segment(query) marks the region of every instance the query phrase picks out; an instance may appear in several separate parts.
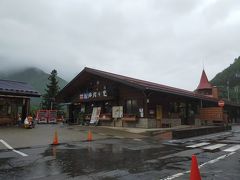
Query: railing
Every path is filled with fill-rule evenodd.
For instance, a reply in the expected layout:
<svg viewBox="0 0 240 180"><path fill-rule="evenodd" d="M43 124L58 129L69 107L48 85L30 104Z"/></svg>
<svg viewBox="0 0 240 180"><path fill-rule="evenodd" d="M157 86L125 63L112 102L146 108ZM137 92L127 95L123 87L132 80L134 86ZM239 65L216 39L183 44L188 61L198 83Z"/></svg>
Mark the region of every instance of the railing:
<svg viewBox="0 0 240 180"><path fill-rule="evenodd" d="M112 116L111 113L102 113L104 114L100 114L99 119L101 121L111 121L112 120ZM85 116L85 120L90 120L91 118L91 114L86 114Z"/></svg>
<svg viewBox="0 0 240 180"><path fill-rule="evenodd" d="M123 118L121 119L124 121L133 122L137 120L137 116L135 115L128 114L124 114Z"/></svg>
<svg viewBox="0 0 240 180"><path fill-rule="evenodd" d="M137 121L137 116L132 114L124 114L125 115L121 118L123 121L132 122ZM102 121L109 121L113 120L112 115L111 113L102 113L101 115L100 113L99 120ZM86 120L90 120L91 118L91 114L86 114L84 119Z"/></svg>
<svg viewBox="0 0 240 180"><path fill-rule="evenodd" d="M112 120L112 116L111 113L103 113L105 114L100 114L99 119L101 121L111 121Z"/></svg>

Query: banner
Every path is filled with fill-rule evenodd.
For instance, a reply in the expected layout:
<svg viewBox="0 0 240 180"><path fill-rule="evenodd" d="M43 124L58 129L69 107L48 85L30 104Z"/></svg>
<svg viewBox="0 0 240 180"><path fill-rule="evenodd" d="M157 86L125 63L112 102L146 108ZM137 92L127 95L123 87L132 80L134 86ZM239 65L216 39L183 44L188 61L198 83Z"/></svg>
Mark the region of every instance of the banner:
<svg viewBox="0 0 240 180"><path fill-rule="evenodd" d="M94 123L98 122L101 111L101 107L94 107L92 113L91 117L90 124L94 124Z"/></svg>
<svg viewBox="0 0 240 180"><path fill-rule="evenodd" d="M123 106L113 106L112 109L112 117L115 118L122 118L123 116Z"/></svg>

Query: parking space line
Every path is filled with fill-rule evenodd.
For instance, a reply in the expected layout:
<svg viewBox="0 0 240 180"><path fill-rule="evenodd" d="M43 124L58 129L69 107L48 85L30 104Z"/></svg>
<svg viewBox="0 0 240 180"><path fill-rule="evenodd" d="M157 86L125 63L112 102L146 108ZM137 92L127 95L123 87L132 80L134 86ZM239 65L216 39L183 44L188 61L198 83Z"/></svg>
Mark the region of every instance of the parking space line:
<svg viewBox="0 0 240 180"><path fill-rule="evenodd" d="M24 153L17 150L16 150L12 147L6 142L4 140L0 139L0 142L4 145L9 149L16 153L17 153L24 157L28 156L28 155Z"/></svg>
<svg viewBox="0 0 240 180"><path fill-rule="evenodd" d="M24 157L28 156L28 155L24 153L17 150L13 149L14 152L19 154L23 156Z"/></svg>
<svg viewBox="0 0 240 180"><path fill-rule="evenodd" d="M120 139L124 139L124 137L120 136L113 136L116 138Z"/></svg>
<svg viewBox="0 0 240 180"><path fill-rule="evenodd" d="M219 161L220 160L222 160L236 153L234 152L230 152L232 153L226 154L217 158L204 163L200 165L199 164L199 168L201 168L209 164L213 164ZM172 175L165 178L159 180L171 180L177 178L186 174L190 173L190 171L185 171L185 172L174 174L176 175Z"/></svg>
<svg viewBox="0 0 240 180"><path fill-rule="evenodd" d="M102 133L98 133L99 135L106 136L106 134Z"/></svg>
<svg viewBox="0 0 240 180"><path fill-rule="evenodd" d="M187 146L185 147L194 148L201 147L207 145L211 144L210 143L204 142L202 143L200 143L192 145Z"/></svg>
<svg viewBox="0 0 240 180"><path fill-rule="evenodd" d="M214 159L202 164L199 166L200 168L208 164L213 164L219 161L220 160L224 159L234 154L235 154L235 152L231 152L231 153L223 155L215 159Z"/></svg>
<svg viewBox="0 0 240 180"><path fill-rule="evenodd" d="M222 147L228 145L226 144L214 144L216 145L212 145L204 147L202 148L205 150L213 150L218 149Z"/></svg>
<svg viewBox="0 0 240 180"><path fill-rule="evenodd" d="M240 145L236 145L234 146L233 146L227 149L226 149L222 151L229 152L233 152L238 150L239 148L240 150Z"/></svg>

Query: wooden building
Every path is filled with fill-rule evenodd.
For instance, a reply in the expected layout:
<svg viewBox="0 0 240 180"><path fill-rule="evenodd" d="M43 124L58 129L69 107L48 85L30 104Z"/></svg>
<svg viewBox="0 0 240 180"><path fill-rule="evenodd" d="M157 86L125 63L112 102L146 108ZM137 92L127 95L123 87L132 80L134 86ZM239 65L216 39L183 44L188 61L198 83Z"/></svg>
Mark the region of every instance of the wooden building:
<svg viewBox="0 0 240 180"><path fill-rule="evenodd" d="M208 81L204 70L197 90L193 92L150 82L111 73L89 68L84 68L69 84L60 91L56 98L58 102L66 103L69 104L69 122L76 123L83 120L88 120L91 118L94 107L100 108L98 116L100 124L104 125L126 127L156 128L159 127L171 127L181 125L199 125L211 123L215 121L222 122L226 121L226 117L224 117L224 112L227 111L237 116L239 116L240 105L237 105L230 102L225 102L224 108L218 107L218 102L217 91L212 87ZM205 113L214 114L217 110L217 114L215 118L209 120ZM205 108L215 108L215 110L208 109L208 112ZM118 111L120 111L119 115L115 115Z"/></svg>
<svg viewBox="0 0 240 180"><path fill-rule="evenodd" d="M40 97L40 94L29 85L29 84L21 82L4 80L0 80L0 125L7 124L16 124L19 117L17 116L21 115L21 118L24 119L28 115L30 107L30 97Z"/></svg>

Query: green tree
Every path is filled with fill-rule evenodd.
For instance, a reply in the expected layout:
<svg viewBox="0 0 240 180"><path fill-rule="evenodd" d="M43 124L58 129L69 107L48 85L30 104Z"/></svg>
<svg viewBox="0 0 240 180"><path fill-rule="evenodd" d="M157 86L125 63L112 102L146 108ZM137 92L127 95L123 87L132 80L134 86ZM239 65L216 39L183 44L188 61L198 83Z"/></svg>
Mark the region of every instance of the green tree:
<svg viewBox="0 0 240 180"><path fill-rule="evenodd" d="M45 92L46 92L43 96L42 104L42 108L45 109L60 110L61 108L60 104L56 102L55 103L55 98L58 93L60 89L59 84L58 86L57 76L57 72L54 68L51 73L49 77L48 78L49 82L46 86Z"/></svg>
<svg viewBox="0 0 240 180"><path fill-rule="evenodd" d="M212 79L211 83L215 86L217 86L220 90L220 98L227 99L228 99L234 102L240 103L240 57L239 57L234 60L234 61L230 66L219 73Z"/></svg>

